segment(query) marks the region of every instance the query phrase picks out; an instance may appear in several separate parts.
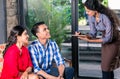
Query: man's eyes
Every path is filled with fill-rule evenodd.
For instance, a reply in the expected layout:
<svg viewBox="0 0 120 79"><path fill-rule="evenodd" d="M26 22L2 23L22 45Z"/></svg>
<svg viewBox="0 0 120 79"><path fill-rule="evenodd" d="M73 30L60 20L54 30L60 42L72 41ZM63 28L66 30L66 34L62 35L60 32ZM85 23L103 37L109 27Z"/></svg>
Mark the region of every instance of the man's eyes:
<svg viewBox="0 0 120 79"><path fill-rule="evenodd" d="M48 28L45 28L44 31L49 30Z"/></svg>

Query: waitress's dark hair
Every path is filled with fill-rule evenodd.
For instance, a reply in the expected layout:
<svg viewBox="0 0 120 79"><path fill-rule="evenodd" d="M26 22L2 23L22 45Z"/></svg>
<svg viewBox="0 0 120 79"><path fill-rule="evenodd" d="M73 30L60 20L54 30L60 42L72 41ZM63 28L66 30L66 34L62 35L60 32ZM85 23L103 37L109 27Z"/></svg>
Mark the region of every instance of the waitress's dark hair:
<svg viewBox="0 0 120 79"><path fill-rule="evenodd" d="M5 55L6 51L9 47L17 42L17 36L21 36L24 31L26 30L23 26L17 25L18 26L14 26L11 31L7 41L6 47L3 53L3 57Z"/></svg>
<svg viewBox="0 0 120 79"><path fill-rule="evenodd" d="M118 28L119 25L120 27L120 22L116 14L111 10L107 7L105 7L105 6L101 4L100 0L86 0L86 3L85 1L84 6L91 10L95 11L99 11L98 12L106 15L110 20L114 28Z"/></svg>

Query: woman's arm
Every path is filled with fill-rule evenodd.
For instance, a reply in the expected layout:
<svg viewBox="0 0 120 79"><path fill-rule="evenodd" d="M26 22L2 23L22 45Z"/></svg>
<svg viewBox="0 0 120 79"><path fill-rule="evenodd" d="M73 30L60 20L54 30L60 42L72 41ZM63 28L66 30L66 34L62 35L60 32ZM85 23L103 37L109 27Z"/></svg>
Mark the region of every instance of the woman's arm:
<svg viewBox="0 0 120 79"><path fill-rule="evenodd" d="M79 36L78 38L85 41L89 42L102 43L104 41L102 39L98 38L96 38L92 39L87 37L83 37Z"/></svg>
<svg viewBox="0 0 120 79"><path fill-rule="evenodd" d="M32 67L28 67L22 74L20 78L21 79L28 79L28 74L32 72Z"/></svg>
<svg viewBox="0 0 120 79"><path fill-rule="evenodd" d="M8 78L13 78L17 79L20 78L19 73L18 67L18 63L17 59L19 55L18 54L16 51L16 49L13 50L13 48L9 48L11 49L8 49L4 57L4 65L3 70L7 71L4 73L6 74ZM4 74L3 73L3 75L4 75Z"/></svg>
<svg viewBox="0 0 120 79"><path fill-rule="evenodd" d="M25 71L25 72L30 73L32 72L32 67L28 67Z"/></svg>

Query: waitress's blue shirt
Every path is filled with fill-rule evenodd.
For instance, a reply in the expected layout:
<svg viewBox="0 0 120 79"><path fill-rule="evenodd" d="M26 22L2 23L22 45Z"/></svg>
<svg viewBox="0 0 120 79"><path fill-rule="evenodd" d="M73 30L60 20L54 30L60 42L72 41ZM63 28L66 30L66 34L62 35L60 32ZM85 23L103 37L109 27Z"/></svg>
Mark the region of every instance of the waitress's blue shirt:
<svg viewBox="0 0 120 79"><path fill-rule="evenodd" d="M103 34L101 39L103 40L103 44L106 43L111 42L112 41L113 33L113 28L111 24L111 22L107 16L103 14L100 14L99 18L100 18L99 22L96 22L95 17L94 16L90 17L89 15L88 19L90 28L90 32L89 35L94 38L96 37L97 33L98 32L102 32L102 34Z"/></svg>

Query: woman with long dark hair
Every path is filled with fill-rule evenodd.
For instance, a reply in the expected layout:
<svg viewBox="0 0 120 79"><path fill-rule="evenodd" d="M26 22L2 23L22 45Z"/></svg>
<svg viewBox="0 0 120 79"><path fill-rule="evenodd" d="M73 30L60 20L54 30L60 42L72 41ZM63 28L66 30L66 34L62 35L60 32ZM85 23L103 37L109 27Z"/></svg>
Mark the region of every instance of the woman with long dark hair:
<svg viewBox="0 0 120 79"><path fill-rule="evenodd" d="M101 4L102 3L98 0L86 0L84 4L85 9L87 14L88 14L88 18L90 29L90 30L89 34L82 36L84 35L78 35L82 33L78 32L76 32L76 37L77 35L79 39L84 40L90 42L102 43L102 51L101 56L102 60L101 64L102 74L102 79L114 79L114 75L113 70L115 69L111 70L111 65L116 56L117 56L119 48L119 33L118 29L120 25L119 20L114 12L108 8ZM101 32L102 34L102 38L96 38L97 32Z"/></svg>
<svg viewBox="0 0 120 79"><path fill-rule="evenodd" d="M28 49L23 45L27 43L28 43L28 39L29 37L27 33L27 31L24 27L20 26L16 26L14 27L13 28L10 33L10 37L9 35L8 40L6 46L6 47L3 54L4 60L2 72L1 77L0 79L39 79L38 76L30 72L32 72L32 64L29 54Z"/></svg>

